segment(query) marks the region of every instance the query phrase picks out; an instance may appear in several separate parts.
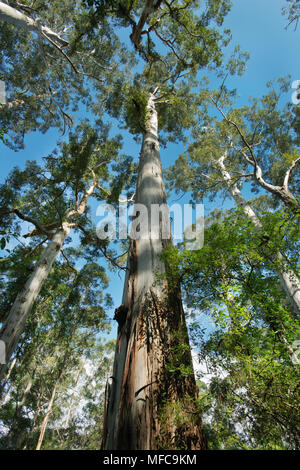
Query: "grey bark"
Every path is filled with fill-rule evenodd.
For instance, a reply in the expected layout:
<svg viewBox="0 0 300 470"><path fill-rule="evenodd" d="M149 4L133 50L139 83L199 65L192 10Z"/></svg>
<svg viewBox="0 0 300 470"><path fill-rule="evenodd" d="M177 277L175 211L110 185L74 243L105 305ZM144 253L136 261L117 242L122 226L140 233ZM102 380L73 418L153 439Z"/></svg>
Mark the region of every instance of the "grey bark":
<svg viewBox="0 0 300 470"><path fill-rule="evenodd" d="M158 137L157 118L154 96L150 95L147 109L149 117L144 134L140 158L135 204L144 204L148 211L148 230L142 239L131 239L121 308L116 310L116 318L120 318L112 381L107 387L102 448L111 450L134 449L153 450L163 448L175 449L182 444L188 449L203 449L205 445L201 430L201 418L194 408L197 393L187 332L179 289L170 291L167 281L156 282L155 273L164 274L167 268L160 258L163 249L172 242L170 238L163 240L160 221L159 238L154 235L158 227L151 227L150 220L151 205L167 203L162 174ZM170 372L168 366L174 359L174 349L179 343L184 345L185 351L178 361L190 369L190 373L185 377L177 371ZM174 403L178 405L184 423L181 427L175 422Z"/></svg>
<svg viewBox="0 0 300 470"><path fill-rule="evenodd" d="M46 26L41 25L41 19L33 19L24 14L18 10L0 1L0 20L8 22L16 26L38 34L49 41L55 43L60 46L67 46L68 42L64 39L57 33L52 30Z"/></svg>
<svg viewBox="0 0 300 470"><path fill-rule="evenodd" d="M40 436L39 434L38 442L36 448L36 450L41 450L41 448L44 438L45 433L51 413L52 413L53 404L56 396L57 391L63 372L62 370L56 381L52 390L51 396L48 404L46 412L41 425Z"/></svg>
<svg viewBox="0 0 300 470"><path fill-rule="evenodd" d="M280 282L296 315L300 317L300 280L292 270L288 268L282 254L279 252L275 254L273 259ZM232 184L231 177L224 164L225 155L224 155L216 162L227 185L230 193L237 205L243 208L244 213L246 214L256 227L261 228L262 225L254 210L252 208L243 197L238 187L237 183Z"/></svg>

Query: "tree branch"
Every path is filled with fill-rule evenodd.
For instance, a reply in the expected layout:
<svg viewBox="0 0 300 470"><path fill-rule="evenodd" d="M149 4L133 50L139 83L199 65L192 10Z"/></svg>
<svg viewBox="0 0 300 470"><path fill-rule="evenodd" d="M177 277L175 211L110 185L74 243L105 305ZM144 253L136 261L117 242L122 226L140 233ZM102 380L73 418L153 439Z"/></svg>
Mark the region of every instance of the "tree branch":
<svg viewBox="0 0 300 470"><path fill-rule="evenodd" d="M20 210L16 209L14 209L0 213L0 217L1 216L12 213L16 214L19 218L23 220L31 223L35 226L38 231L47 235L48 238L50 235L50 234L43 225L42 225L36 220L32 218L21 213Z"/></svg>
<svg viewBox="0 0 300 470"><path fill-rule="evenodd" d="M286 191L290 190L288 188L288 187L290 175L292 171L300 160L300 157L295 160L294 160L289 168L286 173L284 178L284 182L283 185Z"/></svg>

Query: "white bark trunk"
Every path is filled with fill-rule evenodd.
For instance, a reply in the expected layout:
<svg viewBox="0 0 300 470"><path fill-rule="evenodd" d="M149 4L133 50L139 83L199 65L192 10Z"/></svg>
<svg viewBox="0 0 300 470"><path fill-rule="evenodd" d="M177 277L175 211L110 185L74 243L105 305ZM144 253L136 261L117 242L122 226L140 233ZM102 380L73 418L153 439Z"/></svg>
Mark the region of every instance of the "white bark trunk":
<svg viewBox="0 0 300 470"><path fill-rule="evenodd" d="M38 34L47 39L49 39L61 46L67 46L68 42L62 38L57 33L53 31L49 28L41 25L39 19L32 19L16 9L0 1L0 20L8 22L16 26Z"/></svg>
<svg viewBox="0 0 300 470"><path fill-rule="evenodd" d="M71 220L83 214L86 208L88 200L93 193L97 184L97 180L94 175L93 181L89 188L85 190L81 200L74 209L69 210L66 215L61 227L57 229L30 277L28 279L24 287L19 293L0 332L0 340L4 341L6 346L6 363L10 360L12 354L15 348L34 303L51 269L53 263L56 257L62 248L65 239L69 233L72 227ZM6 369L6 364L0 365L0 381Z"/></svg>
<svg viewBox="0 0 300 470"><path fill-rule="evenodd" d="M275 256L273 260L276 266L276 270L281 284L293 308L294 312L297 316L300 316L300 281L293 271L290 270L287 265L282 254L279 251ZM243 197L236 183L232 184L231 177L224 164L224 157L222 157L216 162L221 172L223 178L226 182L230 193L238 206L242 207L245 213L257 228L261 228L262 225L254 210L252 208ZM277 267L280 263L281 268Z"/></svg>
<svg viewBox="0 0 300 470"><path fill-rule="evenodd" d="M12 436L13 438L16 433L15 432L15 431L18 425L18 420L24 406L26 402L28 396L32 388L34 381L35 370L32 375L30 377L22 397L22 400L18 403L16 403L16 408L11 427L5 439L9 446L11 438ZM15 448L18 449L21 445L24 435L22 432L19 432L15 437L17 439L14 439Z"/></svg>
<svg viewBox="0 0 300 470"><path fill-rule="evenodd" d="M205 447L201 432L201 419L191 412L188 418L188 428L180 431L171 416L162 423L161 413L163 396L171 403L182 403L183 413L187 412L184 401L187 396L196 398L197 394L189 348L181 360L190 367L191 373L185 378L166 373L166 366L171 357L176 333L182 332L181 341L186 347L189 343L179 291L169 294L167 282L156 282L155 273L162 274L166 268L160 257L164 248L171 243L171 239L162 240L161 231L158 240L155 234L157 227L150 227L151 204L165 204L166 200L159 151L157 114L154 103L154 97L150 96L148 107L149 120L144 134L139 167L135 204L143 204L148 210L148 230L143 239L131 240L122 302L123 320L119 320L119 325L112 383L107 389L107 403L104 421L104 435L102 447L109 450L136 449L152 450L162 448L163 443L171 449L177 449L179 434L188 449L199 449Z"/></svg>
<svg viewBox="0 0 300 470"><path fill-rule="evenodd" d="M19 293L0 332L0 339L5 342L6 348L6 362L8 362L16 346L24 327L26 321L34 303L51 269L53 262L63 246L64 241L70 230L70 224L64 223L62 228L58 229L49 243L40 259L37 263L35 268L22 289ZM0 380L6 368L6 364L0 366Z"/></svg>
<svg viewBox="0 0 300 470"><path fill-rule="evenodd" d="M62 374L60 374L59 377L55 383L48 405L46 413L42 422L40 433L38 441L36 448L36 450L41 450L41 448L44 438L45 433L48 423L52 410L59 383Z"/></svg>

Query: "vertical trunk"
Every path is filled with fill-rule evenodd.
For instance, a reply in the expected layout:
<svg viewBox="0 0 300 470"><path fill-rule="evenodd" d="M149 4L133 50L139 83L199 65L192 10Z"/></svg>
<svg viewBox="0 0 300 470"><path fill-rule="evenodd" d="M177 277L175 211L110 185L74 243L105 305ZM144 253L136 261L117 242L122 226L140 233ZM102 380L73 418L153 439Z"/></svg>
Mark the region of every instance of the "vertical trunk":
<svg viewBox="0 0 300 470"><path fill-rule="evenodd" d="M272 258L276 266L276 270L281 284L296 315L300 317L300 281L296 274L287 267L283 255L279 252ZM231 178L229 173L226 169L224 163L224 157L221 157L217 162L223 178L227 184L230 192L234 200L238 206L242 207L245 213L250 219L256 227L260 228L262 226L260 221L255 212L243 197L236 183L231 185Z"/></svg>
<svg viewBox="0 0 300 470"><path fill-rule="evenodd" d="M49 243L31 275L28 279L23 288L18 294L16 299L11 309L7 318L4 323L0 333L0 339L5 342L6 348L6 362L9 361L22 332L26 321L34 303L51 269L53 263L57 255L61 249L65 239L70 230L70 225L64 223L62 228L58 229ZM0 380L6 368L6 364L0 366Z"/></svg>
<svg viewBox="0 0 300 470"><path fill-rule="evenodd" d="M9 380L10 376L15 365L17 361L17 356L15 356L13 360L12 360L6 375L1 386L0 391L1 398L0 401L0 407L5 401L6 397L9 390L5 390L7 391L4 393L4 389ZM10 387L9 388L10 390Z"/></svg>
<svg viewBox="0 0 300 470"><path fill-rule="evenodd" d="M28 396L32 388L33 383L34 381L35 369L30 377L20 402L16 404L16 408L14 416L13 421L8 434L6 437L6 441L9 447L13 447L9 444L12 438L12 442L14 449L19 449L24 438L24 434L20 432L15 433L16 429L18 425L18 421L22 410L26 402ZM16 440L13 438L16 434Z"/></svg>
<svg viewBox="0 0 300 470"><path fill-rule="evenodd" d="M62 374L62 372L61 372L58 377L54 385L48 405L47 410L42 422L41 427L40 433L38 441L36 448L36 450L40 450L42 445L45 433L52 410L57 391Z"/></svg>
<svg viewBox="0 0 300 470"><path fill-rule="evenodd" d="M84 368L84 366L81 366L78 370L77 374L76 375L73 391L70 401L69 407L68 409L67 416L65 422L64 427L66 430L69 426L72 415L73 407L73 405L75 397L76 390L79 380L81 374Z"/></svg>
<svg viewBox="0 0 300 470"><path fill-rule="evenodd" d="M18 10L6 4L7 3L0 2L0 20L8 22L16 26L38 34L41 36L62 46L67 46L69 43L62 38L55 32L46 26L42 26L39 19L35 20L27 16Z"/></svg>
<svg viewBox="0 0 300 470"><path fill-rule="evenodd" d="M162 239L162 223L160 219L159 238L156 237L157 227L151 227L150 221L151 205L167 203L162 175L157 129L157 115L152 94L148 103L148 117L147 128L143 136L135 204L143 204L148 210L148 233L141 239L131 240L122 303L116 314L119 324L112 383L108 388L102 447L109 450L142 449L148 450L163 449L204 449L205 445L201 430L201 418L196 406L197 392L188 337L179 289L170 292L167 282L156 282L155 273L162 274L167 270L160 258L163 248L171 243L171 239Z"/></svg>

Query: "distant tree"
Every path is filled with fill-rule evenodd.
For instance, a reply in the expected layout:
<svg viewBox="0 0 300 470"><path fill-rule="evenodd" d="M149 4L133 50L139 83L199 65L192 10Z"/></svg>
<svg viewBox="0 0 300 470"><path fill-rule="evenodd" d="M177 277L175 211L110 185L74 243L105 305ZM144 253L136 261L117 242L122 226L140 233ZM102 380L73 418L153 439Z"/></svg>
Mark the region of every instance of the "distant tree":
<svg viewBox="0 0 300 470"><path fill-rule="evenodd" d="M171 247L165 251L164 258L169 265L168 278L171 285L181 280L185 302L192 312L189 324L191 340L202 367L198 377L204 381L206 372L210 376L209 385L201 389L200 400L204 415L204 431L210 447L216 449L299 449L300 438L297 421L299 394L299 366L295 361L293 345L299 338L300 321L291 317L288 304L278 283L273 264L265 258L265 244L255 226L240 207L223 213L216 211L206 220L205 243L203 249L193 251ZM260 218L270 252L278 250L288 253L290 259L296 262L299 249L299 224L283 211L270 212L261 209Z"/></svg>
<svg viewBox="0 0 300 470"><path fill-rule="evenodd" d="M199 112L199 119L193 131L195 142L189 145L187 153L179 157L168 173L168 178L178 190L192 190L195 199L206 197L211 199L217 194L230 195L236 204L240 206L255 226L261 231L262 227L260 220L250 202L246 200L242 193L243 181L252 185L252 190L257 193L263 189L272 197L273 204L277 205L281 203L292 211L291 214L298 213L300 205L297 196L298 179L296 168L300 161L298 135L295 131L295 116L290 104L280 110L278 104L282 92L287 90L287 81L279 80L282 89L280 94L273 89L260 100L254 98L252 106L246 106L240 109L232 109L226 114L217 100L223 101L219 91L211 93L204 90L201 95L202 105ZM283 287L289 299L294 313L300 316L300 283L297 269L293 270L283 253L277 252L272 259ZM216 117L209 117L207 105L211 104L219 109L223 118L220 122ZM224 106L229 107L231 103L228 93L223 96Z"/></svg>
<svg viewBox="0 0 300 470"><path fill-rule="evenodd" d="M109 327L104 308L110 304L110 300L101 291L108 285L104 269L94 263L85 264L79 272L66 277L66 272L71 271L67 263L62 264L56 263L41 292L39 299L30 315L20 343L21 348L15 357L16 361L3 389L3 402L0 418L3 426L10 429L1 439L2 447L15 448L40 449L42 445L47 447L48 435L52 436L51 443L54 448L63 448L66 444L66 439L72 438L68 445L75 448L79 445L70 429L71 413L78 414L74 408L72 387L78 385L79 378L85 382L86 394L90 393L96 403L104 392L104 384L97 395L89 382L95 380L97 367L102 367L102 374L109 363L105 358L105 349L100 338L96 334L104 334ZM59 427L58 437L54 440L50 429ZM82 426L76 426L76 435L82 433ZM85 398L81 399L80 407L85 406ZM88 378L86 368L90 362L90 370ZM9 289L15 287L11 281ZM91 360L97 353L97 359ZM74 258L79 253L73 253Z"/></svg>

